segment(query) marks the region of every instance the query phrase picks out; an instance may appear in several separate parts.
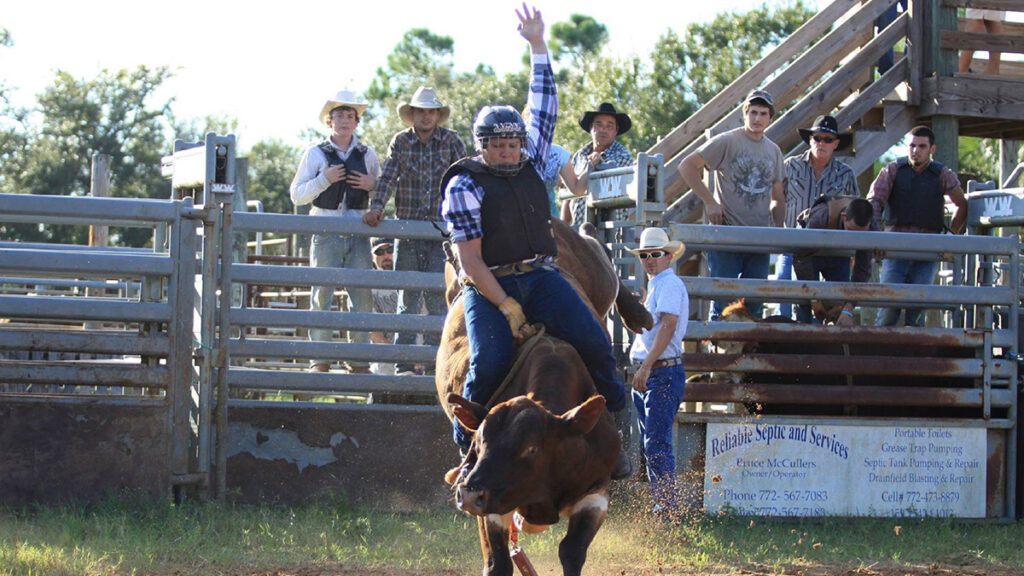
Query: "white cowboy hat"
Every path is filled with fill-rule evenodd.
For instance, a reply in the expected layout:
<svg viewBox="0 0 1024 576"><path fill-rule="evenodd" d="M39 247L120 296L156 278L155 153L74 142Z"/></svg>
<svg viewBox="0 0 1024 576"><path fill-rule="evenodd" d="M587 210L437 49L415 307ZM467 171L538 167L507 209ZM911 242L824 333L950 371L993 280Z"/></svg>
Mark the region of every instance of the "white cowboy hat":
<svg viewBox="0 0 1024 576"><path fill-rule="evenodd" d="M319 117L322 124L327 125L330 116L330 112L335 108L342 106L346 106L355 110L360 117L366 109L368 104L362 97L351 91L347 90L338 91L334 97L327 100L321 109Z"/></svg>
<svg viewBox="0 0 1024 576"><path fill-rule="evenodd" d="M639 247L636 249L626 249L631 253L636 254L653 250L664 250L672 254L672 259L674 260L681 256L685 249L685 245L681 241L670 240L664 229L656 227L652 227L643 229L641 234Z"/></svg>
<svg viewBox="0 0 1024 576"><path fill-rule="evenodd" d="M413 125L411 108L432 109L440 109L437 125L442 125L446 123L450 115L450 107L442 104L435 91L432 87L420 86L415 92L412 97L408 102L400 102L397 106L397 111L400 118L405 124L411 126Z"/></svg>

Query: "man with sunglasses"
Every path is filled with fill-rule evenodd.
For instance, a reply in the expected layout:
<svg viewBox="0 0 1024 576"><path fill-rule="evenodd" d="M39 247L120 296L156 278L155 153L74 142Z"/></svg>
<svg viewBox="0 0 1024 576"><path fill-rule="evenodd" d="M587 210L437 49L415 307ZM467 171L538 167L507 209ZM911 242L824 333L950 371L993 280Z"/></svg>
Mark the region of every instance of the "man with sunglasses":
<svg viewBox="0 0 1024 576"><path fill-rule="evenodd" d="M372 260L374 269L389 271L394 270L394 245L392 239L375 237L371 241ZM394 289L383 289L373 288L373 313L395 314L398 307L398 291ZM370 342L377 344L391 344L395 333L387 333L380 331L374 331L369 334ZM370 364L370 371L375 374L394 374L396 366L392 363L383 363L375 362Z"/></svg>
<svg viewBox="0 0 1024 576"><path fill-rule="evenodd" d="M809 209L816 200L823 196L827 199L843 196L858 196L856 177L851 167L834 157L834 153L848 148L852 142L852 133L839 133L837 120L833 116L825 115L816 118L812 127L799 129L800 136L809 148L803 154L787 158L785 162L786 213L785 224L787 228L796 228L798 215ZM791 279L793 270L793 253L781 254L777 278L785 280ZM791 306L783 304L780 308L780 315L791 317Z"/></svg>
<svg viewBox="0 0 1024 576"><path fill-rule="evenodd" d="M672 444L673 422L683 397L686 375L682 360L682 340L685 335L689 314L689 301L685 286L674 270L673 263L684 251L684 245L678 241L670 241L665 231L660 228L646 228L641 234L639 249L629 250L638 256L649 279L643 304L655 320L654 327L644 330L634 339L630 352L630 359L636 370L632 382L632 394L643 443L654 506L655 520L666 522L679 521L679 514L675 486L675 464Z"/></svg>

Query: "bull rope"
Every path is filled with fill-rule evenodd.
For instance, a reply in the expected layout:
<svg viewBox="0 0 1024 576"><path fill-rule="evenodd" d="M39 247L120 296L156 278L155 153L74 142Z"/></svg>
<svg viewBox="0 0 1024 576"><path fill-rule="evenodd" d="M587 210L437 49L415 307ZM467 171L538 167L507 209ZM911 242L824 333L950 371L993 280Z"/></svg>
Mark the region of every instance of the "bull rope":
<svg viewBox="0 0 1024 576"><path fill-rule="evenodd" d="M544 324L538 323L533 326L536 331L535 335L526 340L517 350L517 357L500 385L491 396L485 406L485 410L490 411L500 396L508 386L521 368L525 360L540 341L545 332Z"/></svg>

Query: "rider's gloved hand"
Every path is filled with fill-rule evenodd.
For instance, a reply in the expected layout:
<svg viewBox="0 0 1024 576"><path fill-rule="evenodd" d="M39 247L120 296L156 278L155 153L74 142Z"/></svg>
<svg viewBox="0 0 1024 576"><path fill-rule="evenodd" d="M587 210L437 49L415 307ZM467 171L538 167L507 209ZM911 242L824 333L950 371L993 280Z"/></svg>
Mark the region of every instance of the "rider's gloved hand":
<svg viewBox="0 0 1024 576"><path fill-rule="evenodd" d="M514 338L519 339L523 339L532 336L535 332L532 327L528 324L524 313L521 306L516 300L511 297L506 297L498 307L508 322Z"/></svg>

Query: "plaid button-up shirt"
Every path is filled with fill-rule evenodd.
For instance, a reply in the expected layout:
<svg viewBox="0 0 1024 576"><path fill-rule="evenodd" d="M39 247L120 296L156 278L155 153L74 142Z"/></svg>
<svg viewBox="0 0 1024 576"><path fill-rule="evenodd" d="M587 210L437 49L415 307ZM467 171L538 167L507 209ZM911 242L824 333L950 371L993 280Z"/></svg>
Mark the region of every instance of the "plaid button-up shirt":
<svg viewBox="0 0 1024 576"><path fill-rule="evenodd" d="M528 132L527 152L533 161L533 167L541 178L549 161L549 151L557 117L558 105L555 81L547 54L533 54L532 59L532 74L527 105L532 120ZM470 174L464 172L457 175L448 183L442 208L442 214L446 222L451 242L458 243L483 237L481 210L484 190Z"/></svg>
<svg viewBox="0 0 1024 576"><path fill-rule="evenodd" d="M441 196L440 181L449 166L466 155L465 144L455 131L438 126L427 141L423 142L411 127L396 134L390 142L388 156L371 199L371 208L381 211L394 192L395 199L396 217L400 219L425 220L439 220L441 215Z"/></svg>

